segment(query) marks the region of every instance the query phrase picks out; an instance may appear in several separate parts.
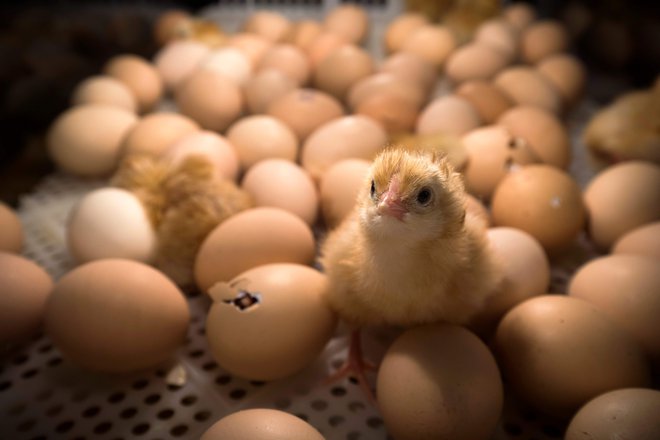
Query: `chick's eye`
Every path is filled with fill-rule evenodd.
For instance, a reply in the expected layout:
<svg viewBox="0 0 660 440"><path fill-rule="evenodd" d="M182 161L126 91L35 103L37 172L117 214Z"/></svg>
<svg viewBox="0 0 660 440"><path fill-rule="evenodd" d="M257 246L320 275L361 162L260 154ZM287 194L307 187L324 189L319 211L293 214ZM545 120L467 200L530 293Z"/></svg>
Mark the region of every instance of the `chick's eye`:
<svg viewBox="0 0 660 440"><path fill-rule="evenodd" d="M376 194L376 191L375 184L374 180L371 181L370 194L372 198L374 198Z"/></svg>
<svg viewBox="0 0 660 440"><path fill-rule="evenodd" d="M417 194L416 201L420 204L424 206L429 204L432 198L432 191L428 188L425 187L420 190Z"/></svg>

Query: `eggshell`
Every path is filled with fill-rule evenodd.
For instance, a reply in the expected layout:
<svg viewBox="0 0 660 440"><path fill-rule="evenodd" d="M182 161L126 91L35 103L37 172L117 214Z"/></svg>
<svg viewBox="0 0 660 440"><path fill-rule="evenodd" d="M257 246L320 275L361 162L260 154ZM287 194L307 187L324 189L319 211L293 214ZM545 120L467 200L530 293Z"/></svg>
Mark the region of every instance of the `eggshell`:
<svg viewBox="0 0 660 440"><path fill-rule="evenodd" d="M323 21L323 26L325 31L332 32L340 35L349 42L355 44L360 44L366 38L369 28L369 20L365 8L356 4L344 3L333 8L328 12Z"/></svg>
<svg viewBox="0 0 660 440"><path fill-rule="evenodd" d="M17 214L11 207L0 200L0 252L20 253L23 248L25 237L22 223Z"/></svg>
<svg viewBox="0 0 660 440"><path fill-rule="evenodd" d="M160 46L164 45L172 39L176 37L176 30L181 24L189 21L192 17L188 12L180 9L168 9L158 15L154 24L154 39Z"/></svg>
<svg viewBox="0 0 660 440"><path fill-rule="evenodd" d="M241 88L232 81L214 71L202 69L197 71L188 77L177 89L175 93L175 100L180 112L194 120L207 130L222 131L239 118L243 111L244 101Z"/></svg>
<svg viewBox="0 0 660 440"><path fill-rule="evenodd" d="M388 135L396 135L402 133L408 133L414 130L415 124L420 111L418 104L409 98L398 93L387 91L380 93L374 94L363 99L354 111L354 113L368 117L380 123L384 128Z"/></svg>
<svg viewBox="0 0 660 440"><path fill-rule="evenodd" d="M547 164L563 169L567 168L571 160L571 147L567 129L555 115L538 107L522 105L514 107L508 110L498 118L497 123L505 128L521 143L534 152L539 160Z"/></svg>
<svg viewBox="0 0 660 440"><path fill-rule="evenodd" d="M462 327L444 324L438 324L411 328L397 338L387 351L379 369L376 388L379 408L388 431L394 437L399 440L429 438L443 438L459 440L491 439L500 417L503 404L503 388L498 368L491 353L483 342Z"/></svg>
<svg viewBox="0 0 660 440"><path fill-rule="evenodd" d="M165 86L168 90L173 91L177 88L179 84L194 72L198 67L202 60L208 56L211 50L209 47L199 42L188 40L174 40L169 43L158 51L154 58L154 64L163 81Z"/></svg>
<svg viewBox="0 0 660 440"><path fill-rule="evenodd" d="M625 388L604 393L594 398L581 407L577 413L573 416L566 430L564 440L582 440L586 438L594 440L606 440L615 438L624 439L650 439L660 438L660 425L657 421L657 414L660 414L660 391L647 388Z"/></svg>
<svg viewBox="0 0 660 440"><path fill-rule="evenodd" d="M215 423L202 434L201 440L236 440L240 439L263 440L324 440L323 436L314 428L300 418L286 412L272 409L246 409L227 415Z"/></svg>
<svg viewBox="0 0 660 440"><path fill-rule="evenodd" d="M487 207L478 199L470 194L466 194L466 213L475 217L482 220L485 226L486 227L490 227L491 223L490 213Z"/></svg>
<svg viewBox="0 0 660 440"><path fill-rule="evenodd" d="M586 402L602 393L619 388L647 386L650 382L649 366L639 345L595 307L583 300L562 295L544 295L526 300L508 312L498 326L494 341L495 354L505 379L515 393L528 403L545 413L560 417L569 416Z"/></svg>
<svg viewBox="0 0 660 440"><path fill-rule="evenodd" d="M203 69L208 69L223 75L227 78L230 79L240 86L244 85L252 75L253 69L250 59L240 49L232 47L222 47L211 51L201 59L198 68Z"/></svg>
<svg viewBox="0 0 660 440"><path fill-rule="evenodd" d="M240 212L221 223L209 234L201 245L195 261L194 275L197 285L201 291L206 291L218 281L228 281L244 271L260 265L272 263L288 263L311 264L315 254L315 244L312 232L308 225L296 215L279 208L259 207Z"/></svg>
<svg viewBox="0 0 660 440"><path fill-rule="evenodd" d="M290 32L285 41L292 44L305 52L311 44L313 40L323 33L323 28L320 22L312 19L302 19L295 22Z"/></svg>
<svg viewBox="0 0 660 440"><path fill-rule="evenodd" d="M112 106L96 104L89 104L74 107L66 111L57 117L49 129L46 140L49 156L61 170L71 174L86 177L103 177L114 171L119 161L121 144L124 137L138 121L134 113Z"/></svg>
<svg viewBox="0 0 660 440"><path fill-rule="evenodd" d="M122 82L112 77L105 75L98 75L86 79L76 86L71 99L72 105L99 104L113 105L128 111L137 112L137 102L135 97L129 88Z"/></svg>
<svg viewBox="0 0 660 440"><path fill-rule="evenodd" d="M489 333L495 329L500 319L511 309L518 304L532 297L546 294L550 281L550 263L541 244L531 235L519 229L504 227L495 227L488 230L487 234L489 244L495 257L499 261L502 272L502 283L495 294L488 298L484 307L472 321L471 327L477 329L482 333Z"/></svg>
<svg viewBox="0 0 660 440"><path fill-rule="evenodd" d="M522 32L520 42L521 56L524 61L530 64L534 64L546 57L550 55L566 51L569 45L569 38L568 33L564 26L559 22L554 20L540 20L531 24Z"/></svg>
<svg viewBox="0 0 660 440"><path fill-rule="evenodd" d="M302 147L301 160L303 166L315 180L319 180L325 171L336 162L350 158L356 158L371 160L387 145L387 135L382 126L371 118L361 115L351 115L339 118L326 123L315 130L307 139Z"/></svg>
<svg viewBox="0 0 660 440"><path fill-rule="evenodd" d="M474 36L474 41L478 44L486 45L498 51L502 56L504 62L508 63L513 61L517 58L519 49L519 39L515 29L512 25L505 20L498 18L493 18L482 22L477 29Z"/></svg>
<svg viewBox="0 0 660 440"><path fill-rule="evenodd" d="M250 60L253 70L256 69L261 59L267 51L274 43L262 36L250 33L240 32L230 36L227 42L227 46L237 48Z"/></svg>
<svg viewBox="0 0 660 440"><path fill-rule="evenodd" d="M261 114L266 113L268 106L275 100L297 87L296 82L290 77L278 70L268 69L257 73L251 78L247 82L244 88L245 103L248 111L254 114Z"/></svg>
<svg viewBox="0 0 660 440"><path fill-rule="evenodd" d="M416 133L421 134L438 133L440 132L452 134L461 135L481 125L481 120L474 106L468 101L456 95L446 95L435 99L428 104L422 111L418 118L416 125Z"/></svg>
<svg viewBox="0 0 660 440"><path fill-rule="evenodd" d="M596 175L589 183L584 192L584 198L589 214L588 226L587 230L592 240L602 249L608 249L624 234L642 225L660 220L660 167L649 162L637 161L627 161L607 168Z"/></svg>
<svg viewBox="0 0 660 440"><path fill-rule="evenodd" d="M330 229L334 228L340 224L354 208L359 191L364 183L366 176L371 164L370 161L362 159L344 159L330 166L322 176L320 183L320 201L323 218L326 226Z"/></svg>
<svg viewBox="0 0 660 440"><path fill-rule="evenodd" d="M240 119L227 129L227 139L234 146L241 168L247 169L263 159L277 158L295 161L298 151L298 140L295 134L287 125L276 118L265 115L254 115Z"/></svg>
<svg viewBox="0 0 660 440"><path fill-rule="evenodd" d="M561 110L561 102L559 94L548 80L539 73L536 69L525 66L513 66L502 71L494 78L494 84L500 88L506 95L516 103L522 105L533 105L549 111L556 114Z"/></svg>
<svg viewBox="0 0 660 440"><path fill-rule="evenodd" d="M131 192L117 188L101 188L88 193L76 203L69 217L66 230L67 248L76 261L80 263L106 258L123 258L146 262L152 261L155 257L157 242L156 234L146 212L139 199Z"/></svg>
<svg viewBox="0 0 660 440"><path fill-rule="evenodd" d="M282 41L290 31L292 24L289 19L282 14L272 10L259 9L252 13L247 19L243 25L243 31L254 33L274 42Z"/></svg>
<svg viewBox="0 0 660 440"><path fill-rule="evenodd" d="M497 187L494 193L491 206L494 225L514 227L522 230L534 236L549 253L564 251L577 237L586 222L586 212L582 199L580 188L569 174L548 165L534 165L525 166L507 175Z"/></svg>
<svg viewBox="0 0 660 440"><path fill-rule="evenodd" d="M477 42L475 43L468 43L453 51L448 60L445 70L447 77L455 83L461 83L468 80L481 79L489 79L507 66L508 60L496 49L482 43Z"/></svg>
<svg viewBox="0 0 660 440"><path fill-rule="evenodd" d="M159 112L146 115L135 124L131 128L126 134L123 140L122 147L122 155L135 154L149 154L155 156L160 156L166 151L175 143L185 137L200 130L200 126L190 118L180 114L171 112Z"/></svg>
<svg viewBox="0 0 660 440"><path fill-rule="evenodd" d="M317 88L330 94L339 100L344 100L348 91L353 84L373 73L375 68L373 60L370 54L365 50L354 45L347 44L339 48L320 61L314 70L313 81Z"/></svg>
<svg viewBox="0 0 660 440"><path fill-rule="evenodd" d="M434 87L437 79L437 72L433 64L425 60L421 57L412 53L402 52L398 52L387 57L382 63L379 70L380 72L391 73L410 83L418 85L424 88L424 90L429 91Z"/></svg>
<svg viewBox="0 0 660 440"><path fill-rule="evenodd" d="M120 55L112 58L107 62L103 68L103 73L117 79L126 85L131 91L137 101L138 108L141 113L151 110L159 101L163 95L164 89L163 81L155 67L145 59L135 55Z"/></svg>
<svg viewBox="0 0 660 440"><path fill-rule="evenodd" d="M46 301L51 292L53 285L53 281L51 277L43 268L32 261L20 256L0 251L0 346L4 348L10 345L21 342L33 335L39 330L42 324Z"/></svg>
<svg viewBox="0 0 660 440"><path fill-rule="evenodd" d="M633 336L653 359L660 361L660 305L660 276L657 259L634 255L609 255L592 260L579 268L572 277L568 286L569 295L586 300L601 310L623 329Z"/></svg>
<svg viewBox="0 0 660 440"><path fill-rule="evenodd" d="M404 42L410 34L419 28L430 23L428 18L423 14L416 12L405 12L395 17L387 26L384 35L384 44L387 52L390 53L397 52L402 49Z"/></svg>
<svg viewBox="0 0 660 440"><path fill-rule="evenodd" d="M184 342L190 319L190 313L184 296L172 281L153 268L142 263L118 259L106 259L85 264L65 274L57 283L46 305L45 320L46 333L64 357L80 367L98 372L119 373L138 371L155 366L171 358L177 349Z"/></svg>
<svg viewBox="0 0 660 440"><path fill-rule="evenodd" d="M316 222L319 203L315 183L306 171L290 160L278 159L264 159L249 169L242 180L241 187L250 194L256 207L268 206L281 208L296 215L311 226Z"/></svg>
<svg viewBox="0 0 660 440"><path fill-rule="evenodd" d="M187 135L173 144L164 154L164 158L174 164L180 164L183 159L192 155L200 155L206 158L214 164L217 171L218 176L235 181L237 179L239 170L239 163L237 154L233 146L226 138L211 131L202 130Z"/></svg>
<svg viewBox="0 0 660 440"><path fill-rule="evenodd" d="M403 44L401 50L418 55L438 68L442 66L450 54L457 47L457 42L455 37L448 27L441 25L432 25L428 24L418 28L411 33L406 39Z"/></svg>
<svg viewBox="0 0 660 440"><path fill-rule="evenodd" d="M496 86L489 81L477 80L472 80L462 83L456 90L455 94L467 100L474 106L480 117L486 124L492 124L498 119L500 115L513 106L513 102Z"/></svg>
<svg viewBox="0 0 660 440"><path fill-rule="evenodd" d="M282 44L272 45L265 53L258 64L257 71L272 69L280 71L292 79L298 87L307 84L311 75L311 69L310 64L305 54L302 50L291 44Z"/></svg>
<svg viewBox="0 0 660 440"><path fill-rule="evenodd" d="M350 44L343 36L330 32L323 32L311 41L306 50L307 55L313 70L316 69L319 64L328 56L336 50L345 45Z"/></svg>
<svg viewBox="0 0 660 440"><path fill-rule="evenodd" d="M537 64L537 69L555 88L559 93L564 103L564 107L570 108L575 105L584 91L586 79L586 71L581 61L571 55L563 53L559 53L544 58Z"/></svg>
<svg viewBox="0 0 660 440"><path fill-rule="evenodd" d="M522 2L515 2L507 5L502 12L502 17L519 32L526 28L536 20L537 16L536 11L532 5Z"/></svg>
<svg viewBox="0 0 660 440"><path fill-rule="evenodd" d="M645 256L660 259L660 221L637 227L622 235L614 244L611 251L614 254L627 254Z"/></svg>
<svg viewBox="0 0 660 440"><path fill-rule="evenodd" d="M206 333L213 356L220 366L232 374L248 379L265 381L281 379L299 372L317 358L332 335L336 325L336 317L330 308L324 296L327 282L325 275L312 268L295 264L268 264L252 268L239 274L229 283L217 283L208 291L215 301L208 314L206 324ZM251 297L257 301L246 306L245 301Z"/></svg>
<svg viewBox="0 0 660 440"><path fill-rule="evenodd" d="M354 83L350 88L346 96L346 101L351 109L355 109L360 105L363 100L377 94L388 93L395 94L404 98L408 99L413 103L420 107L425 103L427 97L423 88L411 82L409 82L391 73L384 72L370 75Z"/></svg>
<svg viewBox="0 0 660 440"><path fill-rule="evenodd" d="M338 118L344 115L344 111L340 102L332 96L324 92L312 89L295 89L285 94L272 102L267 109L267 114L277 118L286 124L294 131L300 142L304 142L308 135L321 125L333 119Z"/></svg>

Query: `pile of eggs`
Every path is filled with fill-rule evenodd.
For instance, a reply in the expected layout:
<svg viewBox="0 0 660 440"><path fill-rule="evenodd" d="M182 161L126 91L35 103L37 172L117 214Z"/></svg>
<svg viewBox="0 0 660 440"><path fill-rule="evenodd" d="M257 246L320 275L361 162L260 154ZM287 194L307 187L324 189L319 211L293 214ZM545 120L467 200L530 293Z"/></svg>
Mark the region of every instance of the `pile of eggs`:
<svg viewBox="0 0 660 440"><path fill-rule="evenodd" d="M409 11L388 24L384 37L385 59L377 60L361 46L369 32L369 15L359 6L347 4L330 11L323 21L291 21L274 11L256 11L233 36L214 26L203 35L173 38L177 28L196 19L178 11L162 15L155 30L163 45L152 61L130 54L109 59L101 74L78 84L70 108L54 121L47 136L49 155L61 171L81 178L108 179L131 155L148 155L169 164L197 155L212 164L216 177L233 182L250 197L252 205L218 224L201 240L192 269L195 287L213 299L206 322L207 343L218 364L229 373L252 380L271 381L294 375L313 362L336 332L337 317L324 301L325 275L314 267L319 232L336 227L353 208L355 197L374 156L398 135L429 136L446 134L460 138L466 160L459 164L470 196L468 208L479 212L488 224L489 243L504 263L505 285L466 328L439 324L404 330L387 351L379 369L376 387L378 404L389 433L396 439L441 438L489 439L500 419L504 391L510 392L545 414L569 422L565 438L609 438L611 433L628 438L660 438L660 393L651 384L660 364L660 274L660 166L646 161L619 162L599 171L583 190L566 170L571 162L571 145L563 119L580 98L587 75L579 60L568 53L571 37L560 22L538 19L531 7L516 3L480 25L469 42L459 41L450 28ZM159 252L158 236L142 199L129 190L110 186L89 192L76 205L66 226L68 251L79 265L55 282L41 267L19 255L23 245L22 225L10 207L0 204L0 343L5 347L23 342L42 327L66 360L82 368L107 374L149 369L171 358L184 341L191 316L182 287L152 265ZM229 415L212 426L202 438L324 438L308 424L279 410L252 409ZM564 292L549 292L551 266L556 260L583 252L576 242L584 236L598 258L582 257ZM440 78L450 91L438 93Z"/></svg>

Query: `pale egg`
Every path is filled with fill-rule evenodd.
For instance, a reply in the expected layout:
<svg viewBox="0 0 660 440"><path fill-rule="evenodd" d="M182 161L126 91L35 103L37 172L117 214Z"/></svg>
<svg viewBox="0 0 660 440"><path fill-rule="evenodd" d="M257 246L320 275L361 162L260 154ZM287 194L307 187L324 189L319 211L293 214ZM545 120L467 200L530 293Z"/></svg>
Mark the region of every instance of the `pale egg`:
<svg viewBox="0 0 660 440"><path fill-rule="evenodd" d="M346 101L349 107L355 110L364 100L374 95L385 93L390 93L398 95L410 101L420 107L424 104L427 98L423 88L392 73L384 72L372 74L366 77L353 84L346 95Z"/></svg>
<svg viewBox="0 0 660 440"><path fill-rule="evenodd" d="M322 175L319 186L321 210L325 226L330 229L337 227L349 214L355 206L358 194L365 182L366 177L371 165L370 161L363 159L345 159L335 163L326 170Z"/></svg>
<svg viewBox="0 0 660 440"><path fill-rule="evenodd" d="M457 49L450 55L445 68L446 75L452 82L457 84L465 81L479 79L490 79L507 66L508 60L498 50L479 42L465 44Z"/></svg>
<svg viewBox="0 0 660 440"><path fill-rule="evenodd" d="M292 44L305 52L316 37L317 37L323 32L323 28L320 22L312 19L302 19L294 23L293 27L290 33L287 37L285 41Z"/></svg>
<svg viewBox="0 0 660 440"><path fill-rule="evenodd" d="M385 47L388 53L393 53L401 50L405 41L411 33L424 26L430 24L429 20L424 14L410 11L411 12L405 12L397 16L388 24L383 38Z"/></svg>
<svg viewBox="0 0 660 440"><path fill-rule="evenodd" d="M73 93L71 99L72 105L99 104L113 105L131 112L137 112L137 101L131 90L121 81L112 77L104 75L98 75L86 79L77 85Z"/></svg>
<svg viewBox="0 0 660 440"><path fill-rule="evenodd" d="M240 439L267 440L285 439L290 440L324 440L323 436L313 427L299 417L283 411L271 409L264 409L253 408L238 411L225 416L210 427L202 434L200 440L226 440L232 437Z"/></svg>
<svg viewBox="0 0 660 440"><path fill-rule="evenodd" d="M323 21L323 27L325 31L331 32L340 35L348 42L355 44L361 44L365 39L369 30L369 18L365 8L357 4L344 3L331 9L325 17Z"/></svg>
<svg viewBox="0 0 660 440"><path fill-rule="evenodd" d="M208 69L218 73L233 81L240 86L244 86L252 74L253 68L250 59L239 49L231 47L224 47L210 51L200 62L197 68L204 69Z"/></svg>
<svg viewBox="0 0 660 440"><path fill-rule="evenodd" d="M250 33L241 32L231 35L227 42L227 46L239 49L249 59L254 71L256 69L261 59L266 52L273 44L273 42L261 36Z"/></svg>
<svg viewBox="0 0 660 440"><path fill-rule="evenodd" d="M290 161L296 161L299 143L295 133L284 123L278 119L267 115L254 115L240 119L227 129L227 138L236 152L240 166L245 171L261 160L272 158L284 159Z"/></svg>
<svg viewBox="0 0 660 440"><path fill-rule="evenodd" d="M562 104L559 93L549 81L534 68L525 66L513 66L502 71L494 78L494 84L500 88L507 96L517 104L522 105L532 105L537 106L556 114L560 112Z"/></svg>
<svg viewBox="0 0 660 440"><path fill-rule="evenodd" d="M171 91L176 90L177 86L197 69L201 61L208 56L211 50L209 47L199 42L188 40L176 40L169 43L158 51L154 58L154 64L158 72L162 78L166 88Z"/></svg>
<svg viewBox="0 0 660 440"><path fill-rule="evenodd" d="M333 52L343 46L350 43L343 38L342 36L335 33L327 32L323 32L313 39L307 47L306 52L312 68L314 69L328 56Z"/></svg>
<svg viewBox="0 0 660 440"><path fill-rule="evenodd" d="M378 71L382 72L391 73L410 83L421 86L424 90L429 91L433 88L436 82L438 74L433 64L425 60L419 56L412 53L402 52L398 52L387 57L382 63Z"/></svg>
<svg viewBox="0 0 660 440"><path fill-rule="evenodd" d="M481 120L479 115L475 108L470 102L463 98L456 95L446 95L437 98L432 101L422 110L416 123L415 131L419 134L442 133L461 135L481 125Z"/></svg>
<svg viewBox="0 0 660 440"><path fill-rule="evenodd" d="M282 41L291 30L292 24L288 18L282 14L274 10L260 9L251 14L244 23L242 31L254 33L274 42Z"/></svg>
<svg viewBox="0 0 660 440"><path fill-rule="evenodd" d="M137 154L147 154L155 156L160 156L171 147L174 143L187 136L200 130L200 126L193 120L183 115L172 112L157 112L146 115L133 125L123 138L122 147L122 155Z"/></svg>
<svg viewBox="0 0 660 440"><path fill-rule="evenodd" d="M214 132L204 130L189 134L174 143L164 154L164 158L174 164L179 164L186 158L193 155L198 155L204 157L214 164L218 176L234 181L237 179L239 171L239 163L237 154L232 144L224 137Z"/></svg>
<svg viewBox="0 0 660 440"><path fill-rule="evenodd" d="M267 69L258 72L247 81L244 88L245 103L248 111L254 114L261 114L266 113L267 109L272 102L297 87L295 80L280 70Z"/></svg>
<svg viewBox="0 0 660 440"><path fill-rule="evenodd" d="M257 67L256 71L261 71L271 69L277 70L289 77L299 86L307 84L311 75L311 69L310 64L304 52L297 47L291 44L275 44L267 50L261 59Z"/></svg>
<svg viewBox="0 0 660 440"><path fill-rule="evenodd" d="M644 256L660 259L660 220L637 227L622 235L614 244L611 251L614 254L628 254Z"/></svg>
<svg viewBox="0 0 660 440"><path fill-rule="evenodd" d="M518 57L519 45L519 38L515 29L503 19L495 18L482 22L477 29L474 36L474 42L481 44L486 45L498 51L502 56L505 62L508 63L515 61Z"/></svg>
<svg viewBox="0 0 660 440"><path fill-rule="evenodd" d="M103 73L117 79L126 85L131 91L137 102L138 108L141 113L148 111L155 107L160 100L164 92L164 85L159 73L153 65L146 60L136 55L119 55L110 59L103 67Z"/></svg>
<svg viewBox="0 0 660 440"><path fill-rule="evenodd" d="M448 27L441 25L433 25L429 24L418 28L409 35L404 42L401 49L402 51L412 53L417 55L429 62L437 68L441 67L458 44L456 38L452 32Z"/></svg>
<svg viewBox="0 0 660 440"><path fill-rule="evenodd" d="M371 95L363 99L354 111L355 114L366 116L380 123L388 134L393 136L413 131L420 112L419 105L411 99L396 92L384 91L384 92Z"/></svg>
<svg viewBox="0 0 660 440"><path fill-rule="evenodd" d="M372 74L375 68L373 58L366 50L351 44L346 44L334 51L317 64L314 70L313 77L313 83L319 89L328 93L341 101L345 99L349 89L354 84L360 80Z"/></svg>

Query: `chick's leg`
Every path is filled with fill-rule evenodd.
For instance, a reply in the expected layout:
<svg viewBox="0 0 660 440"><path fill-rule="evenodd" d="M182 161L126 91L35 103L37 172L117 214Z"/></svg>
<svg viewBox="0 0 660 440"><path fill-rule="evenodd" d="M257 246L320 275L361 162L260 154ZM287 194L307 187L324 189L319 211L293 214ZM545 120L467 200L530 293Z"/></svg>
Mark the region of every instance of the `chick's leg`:
<svg viewBox="0 0 660 440"><path fill-rule="evenodd" d="M359 330L351 331L348 357L342 366L325 380L325 384L330 384L350 376L356 380L371 403L375 404L376 400L370 385L364 372L376 370L376 366L364 359L362 354L361 339L361 335Z"/></svg>

